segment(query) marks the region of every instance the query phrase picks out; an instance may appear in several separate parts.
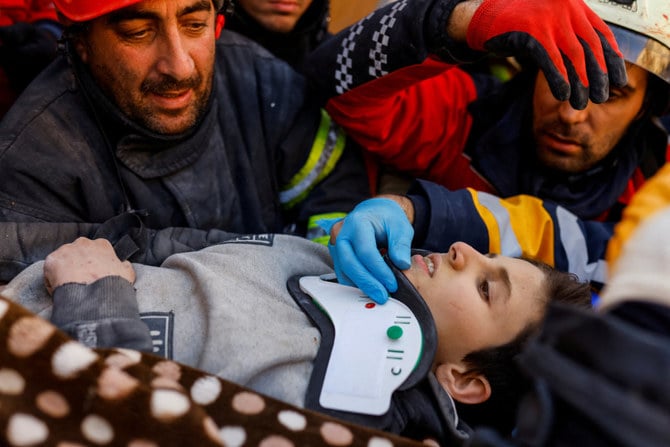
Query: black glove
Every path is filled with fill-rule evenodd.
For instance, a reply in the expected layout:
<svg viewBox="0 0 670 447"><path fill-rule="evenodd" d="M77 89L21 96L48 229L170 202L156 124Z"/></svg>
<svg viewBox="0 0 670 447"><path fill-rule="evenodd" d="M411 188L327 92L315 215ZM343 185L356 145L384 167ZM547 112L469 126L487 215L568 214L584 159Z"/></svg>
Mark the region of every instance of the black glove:
<svg viewBox="0 0 670 447"><path fill-rule="evenodd" d="M58 37L56 31L61 26L51 21L42 21L33 23L25 23L21 22L8 26L0 27L0 66L5 72L13 89L20 92L57 56L57 43Z"/></svg>

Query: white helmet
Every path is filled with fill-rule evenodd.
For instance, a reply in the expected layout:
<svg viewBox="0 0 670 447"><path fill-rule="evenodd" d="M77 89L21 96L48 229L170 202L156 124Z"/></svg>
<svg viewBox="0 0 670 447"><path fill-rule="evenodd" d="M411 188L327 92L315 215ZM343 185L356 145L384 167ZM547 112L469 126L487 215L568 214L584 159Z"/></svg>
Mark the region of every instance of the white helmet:
<svg viewBox="0 0 670 447"><path fill-rule="evenodd" d="M584 0L587 5L609 25L626 60L654 74L670 84L670 0Z"/></svg>

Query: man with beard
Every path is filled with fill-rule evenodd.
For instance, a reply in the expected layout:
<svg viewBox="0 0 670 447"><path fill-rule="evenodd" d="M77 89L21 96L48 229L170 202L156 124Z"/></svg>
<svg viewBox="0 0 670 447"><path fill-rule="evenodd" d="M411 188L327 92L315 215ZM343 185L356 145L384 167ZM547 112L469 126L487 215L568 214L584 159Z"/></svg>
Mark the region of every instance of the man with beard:
<svg viewBox="0 0 670 447"><path fill-rule="evenodd" d="M328 28L330 4L329 0L288 0L284 1L262 0L236 0L231 11L226 12L226 28L239 33L259 43L276 56L286 61L301 72L304 59L308 54L329 36Z"/></svg>
<svg viewBox="0 0 670 447"><path fill-rule="evenodd" d="M525 211L509 201L483 203L474 192L470 206L477 209L493 237L475 244L480 250L512 255L538 256L559 268L580 264L584 273L592 279L605 245L601 238L594 249L584 231L585 222L574 223L573 217L603 224L598 234L608 233L635 192L667 160L667 134L657 121L670 104L670 46L667 2L651 0L622 1L572 0L555 4L522 0L422 0L394 2L324 43L311 55L308 74L330 98L327 109L333 118L379 162L450 189L470 188L508 198L522 193L545 200L528 201ZM344 238L338 238L334 258L343 280L346 276L371 295L384 297L384 286L393 287L392 279L378 256L374 267L362 253L376 247L374 243L403 247L395 262L402 267L407 265L412 228L407 226L405 215L389 201L377 201L378 209L346 218ZM411 191L412 198L398 197L414 226L416 247L429 242L431 251L450 244L457 229L446 218L454 209L446 191L424 183ZM482 56L486 52L519 56L525 69L502 86L485 76L469 74L458 65ZM614 51L613 37L626 60L625 75L617 80L618 72L605 62L607 52ZM609 69L610 77L575 62L570 55L576 50ZM406 231L390 234L387 218L399 223ZM606 22L600 27L584 27L594 16ZM574 215L561 223L566 208ZM611 44L601 55L600 41ZM556 45L550 48L542 42L553 38ZM579 234L566 235L567 227L571 227ZM505 225L513 231L494 230Z"/></svg>
<svg viewBox="0 0 670 447"><path fill-rule="evenodd" d="M4 119L0 128L0 215L2 239L0 246L0 281L8 281L25 266L79 236L97 236L109 239L122 257L152 264L175 252L196 249L219 241L226 232L286 232L315 237L313 220L322 216L343 215L368 195L368 184L359 153L309 93L304 77L244 37L221 30L223 0L118 0L114 1L60 0L54 2L65 26L62 57L58 58L31 84Z"/></svg>

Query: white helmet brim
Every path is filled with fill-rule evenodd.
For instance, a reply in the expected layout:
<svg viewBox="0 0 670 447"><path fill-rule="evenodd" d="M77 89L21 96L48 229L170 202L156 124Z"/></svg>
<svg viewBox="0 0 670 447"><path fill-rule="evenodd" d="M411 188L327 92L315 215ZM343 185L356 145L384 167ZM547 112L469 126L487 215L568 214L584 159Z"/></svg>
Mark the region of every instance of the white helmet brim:
<svg viewBox="0 0 670 447"><path fill-rule="evenodd" d="M616 38L619 48L623 55L625 60L646 70L670 84L670 48L656 40L638 33L619 26L608 23Z"/></svg>

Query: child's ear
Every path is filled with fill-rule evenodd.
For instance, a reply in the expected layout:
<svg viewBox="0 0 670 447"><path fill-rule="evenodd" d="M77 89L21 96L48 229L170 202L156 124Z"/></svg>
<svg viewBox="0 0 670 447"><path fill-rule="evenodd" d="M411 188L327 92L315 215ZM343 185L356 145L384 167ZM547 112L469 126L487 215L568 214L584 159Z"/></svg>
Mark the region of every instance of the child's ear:
<svg viewBox="0 0 670 447"><path fill-rule="evenodd" d="M462 403L469 404L477 404L488 400L491 394L491 387L489 382L483 374L469 371L463 365L451 363L446 363L438 366L435 372L437 380L453 399Z"/></svg>

